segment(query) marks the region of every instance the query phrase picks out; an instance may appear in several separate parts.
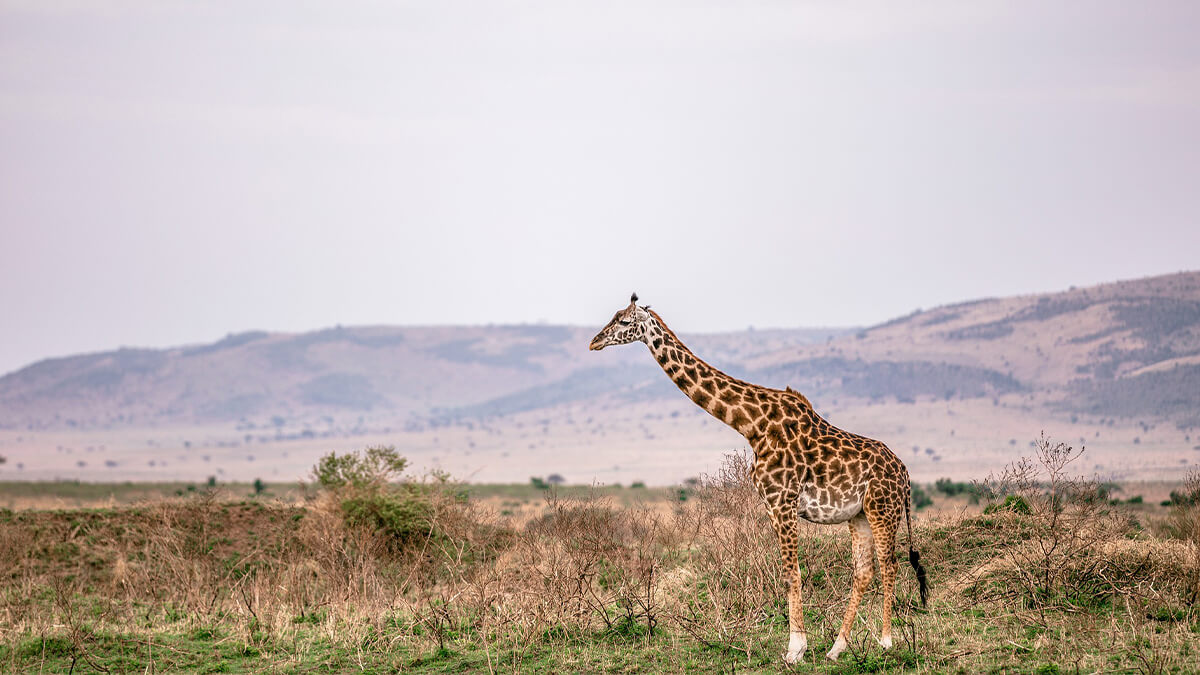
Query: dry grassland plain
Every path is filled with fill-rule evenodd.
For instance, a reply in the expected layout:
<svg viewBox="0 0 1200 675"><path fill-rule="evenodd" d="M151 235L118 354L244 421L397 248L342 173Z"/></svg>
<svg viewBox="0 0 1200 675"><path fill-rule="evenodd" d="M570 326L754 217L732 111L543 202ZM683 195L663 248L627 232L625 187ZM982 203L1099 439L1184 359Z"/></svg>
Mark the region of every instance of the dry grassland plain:
<svg viewBox="0 0 1200 675"><path fill-rule="evenodd" d="M0 431L0 453L9 459L0 473L11 480L79 479L96 482L188 482L214 476L221 482L289 482L303 477L320 456L330 451L347 452L378 444L397 445L418 471L443 470L469 482L517 483L539 474L558 473L573 482L677 484L700 473L718 471L724 452L746 446L742 437L679 395L677 399L603 408L603 403L571 404L513 415L485 423L461 423L410 431L395 429L336 437L264 439L245 444L241 435L223 427L172 427L94 431ZM878 404L852 399L813 400L823 415L840 427L886 441L906 464L915 480L929 483L946 476L961 481L984 477L1028 450L1041 428L1088 450L1083 471L1121 482L1175 480L1187 466L1200 462L1200 434L1163 421L1142 426L1129 419L1100 423L1098 419L1038 414L1037 407L1015 396L996 399L922 400L908 405Z"/></svg>
<svg viewBox="0 0 1200 675"><path fill-rule="evenodd" d="M0 484L0 576L0 669L9 672L788 672L780 657L787 641L786 602L774 536L748 476L746 455L733 453L713 475L677 488L571 486L544 490L528 485L468 485L437 477L403 478L378 465L347 465L325 473L320 484L115 484ZM918 487L933 503L918 510L914 538L931 578L929 606L920 607L911 570L901 567L892 650L878 648L878 585L867 597L849 649L836 664L824 660L850 589L849 538L845 526L805 526L802 560L806 621L811 649L792 672L1030 673L1097 672L1200 673L1200 482L1109 485L1049 471L1035 459L1031 469L996 477L981 495L973 485L950 481Z"/></svg>

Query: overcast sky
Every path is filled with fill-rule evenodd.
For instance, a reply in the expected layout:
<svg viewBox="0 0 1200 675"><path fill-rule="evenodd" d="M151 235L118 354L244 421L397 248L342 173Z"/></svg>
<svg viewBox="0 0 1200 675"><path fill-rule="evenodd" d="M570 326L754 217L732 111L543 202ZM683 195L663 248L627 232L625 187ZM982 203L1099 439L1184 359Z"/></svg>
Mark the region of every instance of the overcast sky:
<svg viewBox="0 0 1200 675"><path fill-rule="evenodd" d="M48 356L129 346L158 346L205 341L247 329L299 331L338 324L510 323L543 321L601 326L635 289L679 331L708 331L773 326L863 325L952 301L1046 290L1200 268L1200 2L1007 2L884 3L720 2L225 2L0 0L0 373Z"/></svg>

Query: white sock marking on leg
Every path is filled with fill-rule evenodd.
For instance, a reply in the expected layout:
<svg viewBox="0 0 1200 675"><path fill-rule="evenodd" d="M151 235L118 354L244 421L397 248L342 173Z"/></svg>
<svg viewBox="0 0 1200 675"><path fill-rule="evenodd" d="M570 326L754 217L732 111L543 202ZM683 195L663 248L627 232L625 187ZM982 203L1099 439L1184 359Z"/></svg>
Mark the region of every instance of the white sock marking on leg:
<svg viewBox="0 0 1200 675"><path fill-rule="evenodd" d="M791 632L789 641L788 650L784 660L790 665L794 663L802 658L807 648L807 641L806 634L802 632Z"/></svg>
<svg viewBox="0 0 1200 675"><path fill-rule="evenodd" d="M836 660L842 651L843 652L847 645L846 641L839 637L836 639L834 644L827 654L827 658L831 660Z"/></svg>

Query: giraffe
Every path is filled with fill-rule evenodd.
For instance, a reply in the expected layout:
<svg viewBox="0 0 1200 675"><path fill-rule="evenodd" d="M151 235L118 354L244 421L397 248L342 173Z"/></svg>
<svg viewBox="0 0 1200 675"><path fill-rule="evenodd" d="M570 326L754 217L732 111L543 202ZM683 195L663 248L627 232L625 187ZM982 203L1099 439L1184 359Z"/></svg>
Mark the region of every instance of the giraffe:
<svg viewBox="0 0 1200 675"><path fill-rule="evenodd" d="M834 661L845 648L862 598L874 576L874 562L878 560L883 594L881 645L885 650L891 646L891 616L898 563L894 552L900 518L904 518L908 529L909 559L918 579L922 605L927 595L926 573L912 544L910 479L905 465L884 443L843 431L820 417L806 397L788 387L780 391L732 378L695 356L649 306L639 306L634 292L628 306L616 312L611 321L590 341L590 351L638 341L645 343L662 369L693 402L744 436L754 451L753 477L778 538L788 590L789 645L783 660L790 665L801 659L808 647L801 605L801 582L798 553L799 519L821 524L849 523L852 545L853 584L842 624L827 657Z"/></svg>

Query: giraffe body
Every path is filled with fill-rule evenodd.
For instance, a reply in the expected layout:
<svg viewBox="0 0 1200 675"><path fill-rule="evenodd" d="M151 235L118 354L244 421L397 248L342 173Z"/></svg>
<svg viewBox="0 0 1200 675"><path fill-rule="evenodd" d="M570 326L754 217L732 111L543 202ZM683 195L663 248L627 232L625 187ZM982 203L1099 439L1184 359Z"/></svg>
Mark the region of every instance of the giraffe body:
<svg viewBox="0 0 1200 675"><path fill-rule="evenodd" d="M878 560L883 594L881 646L891 647L891 613L897 565L894 549L901 517L909 523L910 560L917 572L923 601L926 585L918 554L911 547L910 486L907 468L884 443L839 429L819 416L805 396L788 388L781 390L754 385L728 376L695 356L651 309L636 305L636 293L627 307L619 311L591 342L590 350L637 341L644 342L666 374L696 404L743 435L754 451L753 477L779 540L788 589L790 638L785 660L790 664L800 659L808 646L801 607L798 541L800 518L818 524L848 523L852 542L853 584L841 630L827 655L834 660L845 647L861 600L874 575L874 563Z"/></svg>

